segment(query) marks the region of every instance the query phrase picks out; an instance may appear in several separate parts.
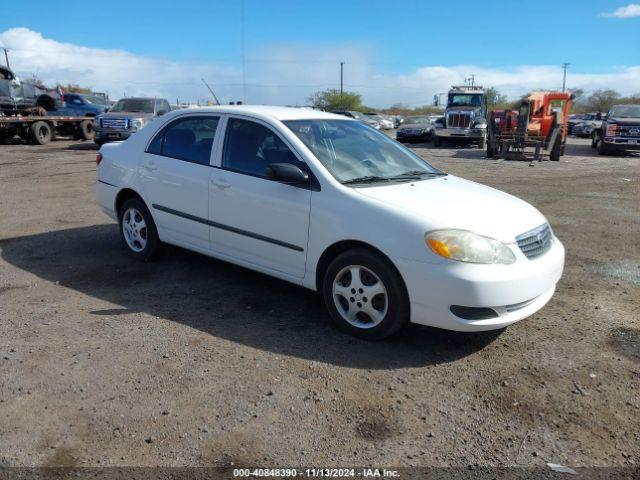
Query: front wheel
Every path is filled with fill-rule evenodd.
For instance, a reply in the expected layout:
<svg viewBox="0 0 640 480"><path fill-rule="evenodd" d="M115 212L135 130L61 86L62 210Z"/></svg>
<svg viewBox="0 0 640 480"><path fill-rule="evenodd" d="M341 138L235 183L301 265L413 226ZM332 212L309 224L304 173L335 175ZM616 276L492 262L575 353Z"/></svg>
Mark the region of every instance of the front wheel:
<svg viewBox="0 0 640 480"><path fill-rule="evenodd" d="M597 151L599 155L607 155L609 152L607 147L601 137L597 142Z"/></svg>
<svg viewBox="0 0 640 480"><path fill-rule="evenodd" d="M121 208L119 214L119 221L121 238L126 249L130 256L138 260L145 261L149 261L155 259L159 255L161 247L161 243L158 236L156 227L152 217L144 202L138 198L134 198L126 201Z"/></svg>
<svg viewBox="0 0 640 480"><path fill-rule="evenodd" d="M372 251L362 248L358 248L343 253L331 262L323 278L323 295L326 306L334 322L341 328L358 337L373 340L385 338L395 333L409 321L409 302L405 287L400 275L392 264L382 256Z"/></svg>

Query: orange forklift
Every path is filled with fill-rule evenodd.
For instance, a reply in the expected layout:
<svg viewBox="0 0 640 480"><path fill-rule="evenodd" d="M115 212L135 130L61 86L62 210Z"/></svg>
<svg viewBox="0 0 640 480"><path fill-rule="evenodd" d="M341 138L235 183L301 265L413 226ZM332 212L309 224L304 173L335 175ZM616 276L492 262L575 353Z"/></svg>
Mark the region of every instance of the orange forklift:
<svg viewBox="0 0 640 480"><path fill-rule="evenodd" d="M501 158L513 160L522 160L541 161L546 158L557 162L564 153L565 144L567 135L568 117L573 95L569 93L559 92L534 92L521 102L518 110L510 111L498 110L489 112L487 116L487 158Z"/></svg>

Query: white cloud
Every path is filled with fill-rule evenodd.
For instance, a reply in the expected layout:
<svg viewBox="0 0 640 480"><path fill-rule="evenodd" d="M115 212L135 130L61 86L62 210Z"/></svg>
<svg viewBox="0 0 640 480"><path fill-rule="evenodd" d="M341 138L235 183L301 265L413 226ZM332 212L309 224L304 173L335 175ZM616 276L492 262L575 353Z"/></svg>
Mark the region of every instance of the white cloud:
<svg viewBox="0 0 640 480"><path fill-rule="evenodd" d="M623 19L635 17L640 17L640 4L631 4L619 8L614 11L609 13L605 13L601 14L602 16Z"/></svg>
<svg viewBox="0 0 640 480"><path fill-rule="evenodd" d="M403 67L406 73L388 73L390 66L373 63L374 51L372 47L350 44L316 45L288 45L268 45L250 54L246 67L247 98L250 103L277 104L304 104L307 97L316 90L327 88L339 88L340 61L344 60L345 89L361 92L366 105L381 107L396 103L404 103L412 106L430 104L434 94L444 92L453 84L461 84L469 74L474 73L479 84L495 87L512 98L534 89L560 89L563 73L559 66L517 66L506 68L488 68L471 65ZM192 101L208 98L208 92L200 80L205 77L223 103L242 98L242 72L240 62L192 61L176 61L139 55L122 50L94 49L44 38L40 33L24 28L16 28L0 33L0 43L9 49L12 69L22 76L37 74L48 86L57 83L75 83L109 93L112 99L124 95L153 95ZM579 73L569 70L567 84L571 88L581 88L588 91L599 88L612 88L627 96L640 91L640 65L622 68L608 73Z"/></svg>

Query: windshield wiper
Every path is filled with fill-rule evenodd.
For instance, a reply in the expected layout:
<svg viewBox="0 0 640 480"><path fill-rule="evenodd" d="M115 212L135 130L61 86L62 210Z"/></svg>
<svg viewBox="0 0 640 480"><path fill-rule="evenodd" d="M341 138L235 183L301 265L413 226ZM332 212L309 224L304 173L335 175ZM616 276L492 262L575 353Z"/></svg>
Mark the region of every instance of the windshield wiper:
<svg viewBox="0 0 640 480"><path fill-rule="evenodd" d="M411 178L419 178L423 176L443 176L448 174L441 172L432 172L420 170L412 170L390 177L394 179Z"/></svg>
<svg viewBox="0 0 640 480"><path fill-rule="evenodd" d="M391 179L388 177L386 177L369 175L367 176L359 177L347 180L342 182L344 184L370 183L383 182L389 181Z"/></svg>

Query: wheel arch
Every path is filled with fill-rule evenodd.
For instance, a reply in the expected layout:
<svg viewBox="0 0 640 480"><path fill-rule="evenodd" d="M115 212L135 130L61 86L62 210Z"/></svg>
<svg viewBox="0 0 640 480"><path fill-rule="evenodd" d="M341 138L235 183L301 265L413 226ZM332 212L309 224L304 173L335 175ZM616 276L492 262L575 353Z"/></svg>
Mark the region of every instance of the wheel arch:
<svg viewBox="0 0 640 480"><path fill-rule="evenodd" d="M114 211L119 218L120 213L120 209L128 199L137 198L141 200L146 206L146 203L140 194L139 194L134 190L130 188L122 188L116 196L114 204Z"/></svg>
<svg viewBox="0 0 640 480"><path fill-rule="evenodd" d="M349 250L357 248L363 248L374 252L386 260L395 269L399 276L406 291L406 286L403 278L399 270L389 256L379 249L369 243L359 240L342 240L332 244L323 251L316 265L315 276L315 287L318 292L322 292L322 287L324 276L331 262L339 255Z"/></svg>

